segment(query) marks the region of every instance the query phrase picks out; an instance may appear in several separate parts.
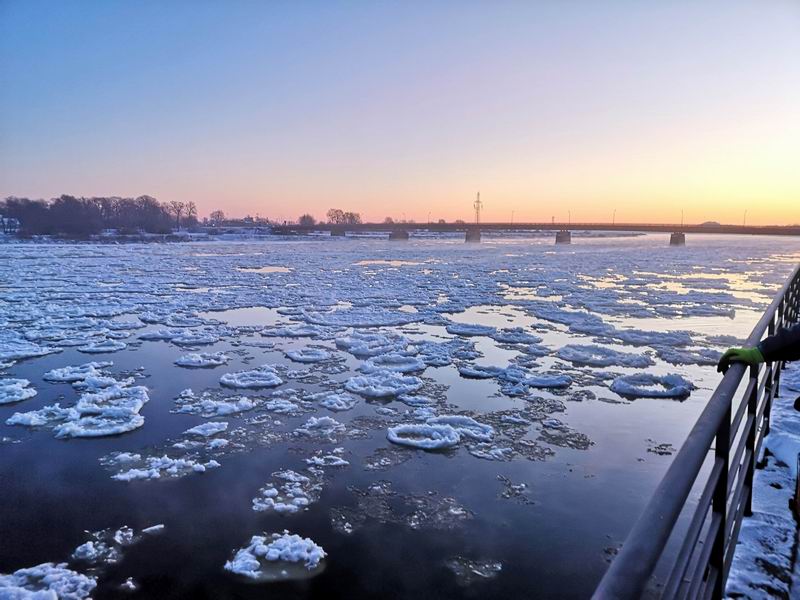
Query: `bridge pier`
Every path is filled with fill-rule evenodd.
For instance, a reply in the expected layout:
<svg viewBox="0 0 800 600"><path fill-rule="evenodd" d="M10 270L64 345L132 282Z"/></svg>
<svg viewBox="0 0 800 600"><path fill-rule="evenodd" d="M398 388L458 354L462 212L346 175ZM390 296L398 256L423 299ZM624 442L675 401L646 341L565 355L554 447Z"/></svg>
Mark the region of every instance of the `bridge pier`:
<svg viewBox="0 0 800 600"><path fill-rule="evenodd" d="M409 233L404 229L395 229L390 232L389 237L389 241L409 241Z"/></svg>
<svg viewBox="0 0 800 600"><path fill-rule="evenodd" d="M466 230L465 237L465 243L481 243L481 232L479 228L475 227L476 228L471 228Z"/></svg>
<svg viewBox="0 0 800 600"><path fill-rule="evenodd" d="M571 232L568 230L561 230L556 232L555 244L571 244Z"/></svg>
<svg viewBox="0 0 800 600"><path fill-rule="evenodd" d="M686 242L685 239L685 234L681 232L673 232L670 237L670 246L684 246Z"/></svg>

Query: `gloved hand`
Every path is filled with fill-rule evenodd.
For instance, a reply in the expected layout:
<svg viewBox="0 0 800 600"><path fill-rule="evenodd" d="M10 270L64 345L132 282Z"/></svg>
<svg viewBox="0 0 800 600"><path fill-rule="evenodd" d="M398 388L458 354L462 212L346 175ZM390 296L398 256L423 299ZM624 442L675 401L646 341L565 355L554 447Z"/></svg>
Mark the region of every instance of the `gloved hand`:
<svg viewBox="0 0 800 600"><path fill-rule="evenodd" d="M765 362L765 360L761 352L756 346L752 348L731 348L726 351L721 358L717 366L717 372L726 373L732 362L738 362L753 366Z"/></svg>

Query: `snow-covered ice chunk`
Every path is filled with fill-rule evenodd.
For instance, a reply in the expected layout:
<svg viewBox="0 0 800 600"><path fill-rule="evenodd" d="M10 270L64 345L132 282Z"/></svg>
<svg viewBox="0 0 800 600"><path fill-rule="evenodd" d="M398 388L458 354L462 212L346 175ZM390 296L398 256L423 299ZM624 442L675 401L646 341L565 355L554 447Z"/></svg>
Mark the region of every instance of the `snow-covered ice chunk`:
<svg viewBox="0 0 800 600"><path fill-rule="evenodd" d="M348 336L336 338L335 343L337 348L345 350L350 353L359 358L365 358L384 354L405 352L409 345L409 340L403 336L396 334L369 333L354 331Z"/></svg>
<svg viewBox="0 0 800 600"><path fill-rule="evenodd" d="M491 379L499 376L504 372L503 368L491 366L471 365L462 365L458 367L460 375L467 378L478 379Z"/></svg>
<svg viewBox="0 0 800 600"><path fill-rule="evenodd" d="M259 512L268 512L272 511L283 514L292 514L304 509L318 498L322 486L307 476L288 469L271 474L278 483L268 484L260 489L258 495L252 501L253 510Z"/></svg>
<svg viewBox="0 0 800 600"><path fill-rule="evenodd" d="M176 365L188 368L208 368L220 366L225 364L229 361L229 357L222 351L211 353L192 353L181 356L175 362Z"/></svg>
<svg viewBox="0 0 800 600"><path fill-rule="evenodd" d="M515 327L492 332L490 335L491 338L500 343L509 344L523 344L527 345L534 344L538 344L542 342L542 338L533 334L526 332L522 327Z"/></svg>
<svg viewBox="0 0 800 600"><path fill-rule="evenodd" d="M712 366L717 364L722 354L722 353L716 350L707 348L689 349L691 348L682 348L678 349L670 346L656 346L656 352L659 358L673 365L695 365Z"/></svg>
<svg viewBox="0 0 800 600"><path fill-rule="evenodd" d="M172 337L169 341L174 344L181 346L186 346L209 345L217 343L219 341L219 337L207 332L184 332Z"/></svg>
<svg viewBox="0 0 800 600"><path fill-rule="evenodd" d="M158 534L162 532L165 528L165 524L155 524L157 525L150 526L141 530L143 534L152 535Z"/></svg>
<svg viewBox="0 0 800 600"><path fill-rule="evenodd" d="M313 348L307 347L299 350L287 351L284 353L288 358L296 362L305 363L312 363L324 361L330 358L330 353L322 348Z"/></svg>
<svg viewBox="0 0 800 600"><path fill-rule="evenodd" d="M609 389L622 396L632 398L667 398L686 399L694 388L693 384L677 374L670 374L662 376L644 373L621 376L615 379Z"/></svg>
<svg viewBox="0 0 800 600"><path fill-rule="evenodd" d="M261 335L272 337L317 337L323 333L323 329L317 326L308 324L300 324L302 325L290 326L285 326L267 329L268 328L261 329Z"/></svg>
<svg viewBox="0 0 800 600"><path fill-rule="evenodd" d="M383 370L393 371L400 373L411 373L424 371L427 366L425 362L415 357L397 353L389 353L375 356L362 364L358 369L362 372L368 374Z"/></svg>
<svg viewBox="0 0 800 600"><path fill-rule="evenodd" d="M0 362L16 361L28 358L32 358L44 356L52 353L61 352L61 348L45 346L41 346L31 342L23 340L2 339L0 342Z"/></svg>
<svg viewBox="0 0 800 600"><path fill-rule="evenodd" d="M156 330L145 332L139 335L138 338L146 341L168 341L181 334L182 332L178 330L173 330L161 328Z"/></svg>
<svg viewBox="0 0 800 600"><path fill-rule="evenodd" d="M142 386L130 387L113 385L102 390L91 393L84 393L73 407L62 408L58 403L25 413L15 413L5 423L12 425L41 426L55 423L54 431L56 437L96 437L121 434L143 426L144 418L138 413L149 399L147 388Z"/></svg>
<svg viewBox="0 0 800 600"><path fill-rule="evenodd" d="M30 381L26 379L0 379L0 405L14 403L31 398L37 394L36 390L30 386Z"/></svg>
<svg viewBox="0 0 800 600"><path fill-rule="evenodd" d="M8 575L0 575L0 597L10 600L82 600L89 597L97 584L95 577L89 577L67 568L67 563L43 563L33 567L20 569Z"/></svg>
<svg viewBox="0 0 800 600"><path fill-rule="evenodd" d="M326 555L325 551L309 538L303 538L285 530L281 535L277 533L252 536L248 545L236 551L232 560L226 562L224 568L228 571L241 575L254 580L269 580L292 579L292 571L287 568L293 564L301 564L307 571L313 571L317 569ZM270 569L272 562L279 569Z"/></svg>
<svg viewBox="0 0 800 600"><path fill-rule="evenodd" d="M216 422L209 422L198 425L187 430L183 433L190 435L195 435L205 437L209 437L227 430L228 426L228 422Z"/></svg>
<svg viewBox="0 0 800 600"><path fill-rule="evenodd" d="M422 380L414 376L406 376L387 370L378 370L369 375L352 377L346 382L345 387L348 391L367 397L376 398L386 398L414 392L423 386Z"/></svg>
<svg viewBox="0 0 800 600"><path fill-rule="evenodd" d="M459 444L461 437L457 430L449 425L442 425L420 424L401 424L387 429L387 437L392 443L428 450L436 450L455 447Z"/></svg>
<svg viewBox="0 0 800 600"><path fill-rule="evenodd" d="M419 321L423 318L419 314L396 311L392 311L380 308L356 308L350 309L336 310L328 312L305 312L302 316L310 324L334 327L345 327L364 328L405 325Z"/></svg>
<svg viewBox="0 0 800 600"><path fill-rule="evenodd" d="M447 332L451 334L467 337L476 336L491 336L497 332L496 328L489 326L475 324L455 323L448 323L446 327Z"/></svg>
<svg viewBox="0 0 800 600"><path fill-rule="evenodd" d="M262 400L243 396L221 396L204 392L198 397L190 388L181 392L175 401L177 408L175 412L179 413L196 414L207 418L234 414L251 410L260 404Z"/></svg>
<svg viewBox="0 0 800 600"><path fill-rule="evenodd" d="M116 473L111 478L120 481L125 481L157 479L183 476L193 472L204 472L210 468L216 468L221 465L215 460L204 462L190 458L172 458L164 455L160 457L148 457L143 467L130 469Z"/></svg>
<svg viewBox="0 0 800 600"><path fill-rule="evenodd" d="M268 365L264 365L255 369L224 374L220 379L220 383L225 386L235 388L255 389L262 388L275 387L281 385L283 382L273 367Z"/></svg>
<svg viewBox="0 0 800 600"><path fill-rule="evenodd" d="M622 366L636 368L643 368L655 364L648 355L627 353L596 345L582 345L570 344L559 349L556 354L559 358L576 364L597 367Z"/></svg>
<svg viewBox="0 0 800 600"><path fill-rule="evenodd" d="M106 339L101 341L93 342L77 347L78 351L85 353L107 353L116 352L124 349L128 346L123 342L111 339Z"/></svg>
<svg viewBox="0 0 800 600"><path fill-rule="evenodd" d="M348 393L322 392L322 393L311 396L311 400L317 400L320 405L332 411L337 412L349 410L353 408L358 402L357 398Z"/></svg>
<svg viewBox="0 0 800 600"><path fill-rule="evenodd" d="M450 426L458 432L463 437L467 437L474 440L488 442L494 437L494 428L489 425L483 424L468 416L462 415L444 415L428 419L427 425L446 425Z"/></svg>
<svg viewBox="0 0 800 600"><path fill-rule="evenodd" d="M300 435L319 438L332 438L336 435L345 431L345 425L330 417L324 416L322 417L310 417L305 424L294 430L294 435Z"/></svg>
<svg viewBox="0 0 800 600"><path fill-rule="evenodd" d="M73 383L83 381L88 377L101 375L101 369L113 366L113 362L108 361L106 362L91 362L76 366L68 366L51 370L42 375L44 380L52 382L60 382Z"/></svg>

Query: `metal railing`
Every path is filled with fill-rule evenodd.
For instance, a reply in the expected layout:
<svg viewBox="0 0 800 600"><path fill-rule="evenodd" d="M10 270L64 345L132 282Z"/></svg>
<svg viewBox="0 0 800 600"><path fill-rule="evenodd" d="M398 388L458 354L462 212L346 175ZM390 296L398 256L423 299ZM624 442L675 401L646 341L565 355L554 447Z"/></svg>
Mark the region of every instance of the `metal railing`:
<svg viewBox="0 0 800 600"><path fill-rule="evenodd" d="M740 363L733 363L719 384L595 592L593 599L632 599L641 597L664 553L665 548L674 534L678 549L671 571L660 590L654 590L663 598L722 598L743 517L751 514L753 476L763 440L769 429L772 400L778 391L782 362L749 368ZM747 346L753 346L779 329L797 322L800 309L800 266L797 266L747 339ZM693 489L700 492L696 505L689 497ZM674 533L681 518L680 534Z"/></svg>

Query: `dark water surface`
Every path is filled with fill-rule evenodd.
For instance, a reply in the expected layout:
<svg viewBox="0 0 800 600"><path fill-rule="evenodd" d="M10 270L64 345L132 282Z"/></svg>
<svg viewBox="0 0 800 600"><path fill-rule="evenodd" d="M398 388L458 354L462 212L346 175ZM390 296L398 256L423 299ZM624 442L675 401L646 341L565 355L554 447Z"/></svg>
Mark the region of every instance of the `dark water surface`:
<svg viewBox="0 0 800 600"><path fill-rule="evenodd" d="M247 332L224 336L218 343L193 350L160 341L136 341L136 336L164 325L151 325L133 332L124 351L91 356L72 349L11 365L1 376L29 379L39 394L31 399L0 407L0 574L46 562L67 562L78 571L86 571L69 557L89 532L126 525L138 530L162 522L166 529L126 549L122 561L99 570L94 598L588 598L673 457L648 451L659 443L678 447L718 380L712 366L655 364L648 372L684 374L698 388L687 401L620 398L604 385L580 383L582 370L552 356L564 343L604 343L540 318L503 300L493 288L491 298L466 299L466 311L444 314L451 321L507 327L522 326L542 337L551 354L539 360L537 370L561 369L576 381L565 391L534 390L530 394L562 401L566 410L551 415L591 440L588 449L543 443L553 454L541 460L488 461L471 456L463 447L444 452L409 451L405 461L380 472L363 469L363 459L382 447L400 451L386 440L385 426L335 443L295 438L221 455L221 467L175 479L121 482L98 460L116 450L159 455L188 428L208 421L200 416L172 413L175 398L183 389L218 389L219 375L268 363L290 364L281 350L321 344L337 354L348 369L325 377L326 386L346 381L362 361L336 348L332 339L263 337ZM100 280L165 287L167 279L199 290L171 290L166 305L180 294L180 309L222 319L232 326L302 323L275 311L287 298L270 286L320 286L314 270L378 269L378 290L396 280L395 299L405 304L417 294L407 286L422 270L459 268L462 277L473 278L470 258L461 246L414 242L403 248L376 241L351 243L219 244L121 248L57 247L66 256L53 259L48 246L0 247L3 280L0 301L9 315L14 304L7 294L24 289L33 303L50 301L77 308L98 293ZM141 369L136 385L147 385L151 401L144 407L145 426L123 435L89 439L55 439L51 429L4 425L10 415L58 402L67 405L79 397L70 385L42 381L46 370L95 360L113 360L113 374ZM647 330L685 329L696 335L746 335L769 294L789 269L776 259L800 250L793 240L753 240L739 258L761 257L759 264L744 267L718 255L723 243L709 237L712 249L685 249L677 274L732 272L719 291L748 294L746 283L763 283L755 306L735 306L737 318L708 315L634 317L622 311L602 316L608 323ZM554 248L537 242L502 241L483 249L473 280L485 287L497 260L519 281L529 276L520 270L549 261L547 275L560 282L551 293L588 292L574 275L606 269L631 277L649 267L658 274L672 264L654 235L639 239L587 241L595 250L547 258ZM327 552L324 571L308 580L254 584L223 570L224 563L254 535L287 530L312 539ZM301 473L314 450L344 447L350 467L327 470L320 498L305 511L291 515L252 511L251 500L274 472L289 468ZM527 400L500 394L497 381L464 379L454 365L426 368L423 377L444 393L439 415L468 410L480 421L480 414L522 408ZM380 481L391 481L393 518L385 519L365 508L363 524L348 535L332 527L331 511L357 506L357 493ZM454 498L471 516L411 527L407 519L409 497ZM223 282L235 290L264 290L264 303L248 297L249 308L224 304L239 311L215 312L205 299L213 293L215 268L237 279ZM316 414L332 416L343 423L360 416L375 417L380 406L407 410L399 401L379 402L362 399L352 411L331 413L323 409L294 418L277 415L288 432ZM72 255L97 251L97 278L80 291L71 277L57 286L58 266L71 265ZM503 568L494 577L465 582L446 565L454 557L500 562ZM228 350L231 362L213 369L182 369L172 363L187 352ZM481 336L470 339L483 354L474 364L506 366L520 352ZM406 334L411 339L452 339L441 324L430 322L379 328ZM350 292L377 283L361 271L335 302L366 301ZM502 478L528 487L520 496L505 498ZM409 265L353 264L397 256ZM605 341L606 346L636 354L652 350ZM653 302L675 307L676 301L654 289ZM240 345L240 341L275 341L275 349ZM231 429L254 412L214 419L229 421ZM131 576L139 590L125 593L117 587ZM317 391L324 388L292 381L282 386ZM230 395L267 396L269 391L240 390ZM425 294L448 292L427 280ZM196 263L204 277L178 269ZM638 371L627 367L607 367L618 375ZM535 423L527 436L536 441L542 426ZM25 330L30 324L6 322L8 329ZM55 300L56 288L70 291L65 300ZM142 309L115 318L133 320ZM224 255L191 257L192 251ZM554 303L570 307L575 298ZM290 268L257 270L262 265ZM439 266L424 261L432 256Z"/></svg>

